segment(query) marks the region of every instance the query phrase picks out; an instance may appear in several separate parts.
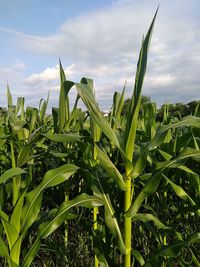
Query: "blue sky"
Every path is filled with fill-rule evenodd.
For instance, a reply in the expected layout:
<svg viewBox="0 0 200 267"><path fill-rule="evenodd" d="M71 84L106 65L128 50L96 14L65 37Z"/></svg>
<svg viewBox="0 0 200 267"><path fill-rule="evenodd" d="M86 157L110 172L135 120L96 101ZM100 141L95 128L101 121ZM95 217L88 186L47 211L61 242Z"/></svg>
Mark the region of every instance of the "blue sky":
<svg viewBox="0 0 200 267"><path fill-rule="evenodd" d="M173 102L187 102L200 98L200 5L199 0L139 0L75 0L71 1L55 0L10 0L0 1L0 106L6 106L6 85L8 81L14 100L19 96L25 96L27 106L37 106L41 97L45 99L50 89L50 106L58 106L59 83L58 60L60 56L68 79L78 81L83 75L94 79L95 85L96 97L102 109L107 110L111 107L113 92L121 90L127 77L127 86L126 97L130 97L134 83L134 77L142 36L147 30L158 4L160 5L150 49L147 73L142 93L149 96L160 105L166 101ZM76 92L75 87L70 94L72 103Z"/></svg>

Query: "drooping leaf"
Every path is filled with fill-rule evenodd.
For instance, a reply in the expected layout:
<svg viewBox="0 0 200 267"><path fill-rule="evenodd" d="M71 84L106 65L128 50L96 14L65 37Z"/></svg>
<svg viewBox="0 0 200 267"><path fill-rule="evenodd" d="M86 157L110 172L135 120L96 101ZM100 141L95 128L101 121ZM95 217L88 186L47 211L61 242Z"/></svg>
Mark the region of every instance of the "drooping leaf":
<svg viewBox="0 0 200 267"><path fill-rule="evenodd" d="M132 254L140 265L141 266L143 266L145 262L144 261L143 257L142 256L138 250L132 249Z"/></svg>
<svg viewBox="0 0 200 267"><path fill-rule="evenodd" d="M188 202L192 205L195 205L195 203L192 199L185 191L182 187L174 183L169 179L165 176L164 176L165 178L171 186L176 194L177 196L181 198L187 202Z"/></svg>
<svg viewBox="0 0 200 267"><path fill-rule="evenodd" d="M169 160L171 161L160 162L156 164L156 170L170 168L175 168L180 167L184 168L185 167L181 167L185 164L185 160L189 159L187 158L192 158L199 161L200 159L200 151L198 151L192 148L188 147L186 147L176 158Z"/></svg>
<svg viewBox="0 0 200 267"><path fill-rule="evenodd" d="M132 219L132 221L136 221L139 220L144 222L153 221L158 228L161 229L171 229L171 227L169 227L163 224L158 218L153 215L149 213L138 213L136 214L131 217Z"/></svg>
<svg viewBox="0 0 200 267"><path fill-rule="evenodd" d="M0 177L0 184L4 183L9 179L18 175L20 175L24 173L26 173L26 171L18 167L14 168L12 168L4 172Z"/></svg>

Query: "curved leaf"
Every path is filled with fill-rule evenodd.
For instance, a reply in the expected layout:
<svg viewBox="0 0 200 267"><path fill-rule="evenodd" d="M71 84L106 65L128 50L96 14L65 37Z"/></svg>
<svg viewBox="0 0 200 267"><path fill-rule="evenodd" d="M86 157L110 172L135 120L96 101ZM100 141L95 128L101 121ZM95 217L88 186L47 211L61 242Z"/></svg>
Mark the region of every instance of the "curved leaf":
<svg viewBox="0 0 200 267"><path fill-rule="evenodd" d="M145 262L144 261L143 257L142 256L139 252L140 251L138 251L134 249L132 249L132 254L140 265L141 266L143 266Z"/></svg>
<svg viewBox="0 0 200 267"><path fill-rule="evenodd" d="M138 213L136 214L131 217L132 218L132 222L133 221L139 220L144 222L153 221L158 228L161 229L171 229L171 227L166 226L157 218L153 215L148 213Z"/></svg>
<svg viewBox="0 0 200 267"><path fill-rule="evenodd" d="M180 167L186 170L187 167L182 167L185 163L185 160L189 159L187 158L192 158L196 160L200 160L200 151L198 151L192 148L188 147L187 147L175 158L169 161L161 162L157 163L156 166L156 170L164 169L169 168L175 168Z"/></svg>
<svg viewBox="0 0 200 267"><path fill-rule="evenodd" d="M28 193L26 197L27 201L26 204L23 209L22 216L22 227L24 232L26 231L35 220L37 218L40 208L42 198L42 194L45 189L49 187L55 186L65 181L78 170L78 167L72 164L66 164L58 168L48 171L45 175L42 181L35 189Z"/></svg>
<svg viewBox="0 0 200 267"><path fill-rule="evenodd" d="M36 241L35 242L32 246L25 258L23 263L22 266L26 267L30 266L31 263L33 259L36 255L40 247L40 241L41 239L46 237L56 230L66 219L67 216L71 208L78 206L89 208L90 208L103 205L101 199L95 196L90 196L86 194L82 194L72 200L64 202L60 207L56 213L53 219L44 223L40 225Z"/></svg>
<svg viewBox="0 0 200 267"><path fill-rule="evenodd" d="M18 175L20 175L24 173L26 173L26 171L18 167L14 168L12 168L4 172L0 177L0 184L4 183L9 179Z"/></svg>
<svg viewBox="0 0 200 267"><path fill-rule="evenodd" d="M195 206L196 204L192 199L185 191L182 187L174 183L164 175L163 175L169 184L170 184L177 196L181 198L187 202L188 202L192 205Z"/></svg>

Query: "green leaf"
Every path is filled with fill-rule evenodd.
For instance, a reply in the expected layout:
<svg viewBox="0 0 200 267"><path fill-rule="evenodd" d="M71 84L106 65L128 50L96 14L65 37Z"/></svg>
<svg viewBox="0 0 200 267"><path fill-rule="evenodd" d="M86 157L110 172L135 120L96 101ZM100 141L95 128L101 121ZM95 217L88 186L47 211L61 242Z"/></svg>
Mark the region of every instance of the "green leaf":
<svg viewBox="0 0 200 267"><path fill-rule="evenodd" d="M72 164L66 164L62 166L49 171L46 173L42 181L35 189L28 193L26 197L27 201L27 202L23 209L22 216L22 227L24 232L27 232L26 231L35 220L37 218L40 208L42 198L42 194L45 189L49 187L55 186L65 181L71 177L78 169L78 167Z"/></svg>
<svg viewBox="0 0 200 267"><path fill-rule="evenodd" d="M132 219L132 221L136 221L139 220L143 222L153 221L157 227L157 228L162 229L171 229L171 227L166 226L157 218L153 215L148 213L138 213L136 214L131 217Z"/></svg>
<svg viewBox="0 0 200 267"><path fill-rule="evenodd" d="M20 115L21 119L21 120L25 120L24 104L25 99L24 98L24 97L18 97L17 100L17 104L15 110L15 114L18 114L21 109L21 117Z"/></svg>
<svg viewBox="0 0 200 267"><path fill-rule="evenodd" d="M107 267L112 266L110 261L108 253L108 249L103 239L102 233L98 230L97 229L94 233L93 239L93 243L95 254L97 257L100 263L103 263L102 267Z"/></svg>
<svg viewBox="0 0 200 267"><path fill-rule="evenodd" d="M122 120L121 113L123 108L124 102L124 97L126 85L126 81L123 89L122 94L115 92L113 98L113 104L110 115L110 122L112 129L121 128L122 126L121 124Z"/></svg>
<svg viewBox="0 0 200 267"><path fill-rule="evenodd" d="M92 188L95 195L102 199L104 205L105 215L105 220L106 224L113 236L117 239L119 248L123 254L126 254L126 250L122 235L117 219L115 215L116 214L111 202L109 195L106 192L103 184L99 178L94 178Z"/></svg>
<svg viewBox="0 0 200 267"><path fill-rule="evenodd" d="M21 214L24 201L25 193L25 191L20 197L12 213L10 221L10 224L14 226L17 231L17 233L19 233L21 229Z"/></svg>
<svg viewBox="0 0 200 267"><path fill-rule="evenodd" d="M69 212L71 208L79 206L83 207L90 208L97 206L101 206L103 204L101 200L98 197L94 196L90 196L86 194L82 194L72 200L64 202L59 208L55 215L53 219L44 223L40 225L39 229L35 243L31 246L31 248L26 256L22 265L22 266L26 267L30 266L31 263L33 259L36 255L38 251L40 248L40 241L41 239L46 237L56 230L66 219Z"/></svg>
<svg viewBox="0 0 200 267"><path fill-rule="evenodd" d="M4 172L0 177L0 184L4 183L9 179L16 176L20 175L24 173L26 173L26 171L18 167L14 168L12 168Z"/></svg>
<svg viewBox="0 0 200 267"><path fill-rule="evenodd" d="M152 178L148 180L147 184L143 187L139 194L134 201L129 209L125 215L125 216L130 217L134 216L138 211L141 205L145 198L154 193L157 189L160 183L161 178L159 174L155 174Z"/></svg>
<svg viewBox="0 0 200 267"><path fill-rule="evenodd" d="M189 245L190 244L199 243L200 241L200 233L198 232L196 232L194 233L188 237L187 241Z"/></svg>
<svg viewBox="0 0 200 267"><path fill-rule="evenodd" d="M158 150L162 156L163 156L165 160L169 161L172 157L173 156L168 153L162 150L158 149Z"/></svg>
<svg viewBox="0 0 200 267"><path fill-rule="evenodd" d="M65 220L68 213L71 208L79 206L80 207L90 208L95 207L102 206L103 204L102 200L96 196L90 196L84 193L83 193L72 200L64 202L59 208L57 212L52 220L44 223L40 225L38 233L38 237L40 238L44 238L46 237L56 230Z"/></svg>
<svg viewBox="0 0 200 267"><path fill-rule="evenodd" d="M20 149L17 160L17 165L18 167L22 167L24 165L29 161L30 161L32 152L32 146L34 146L30 143L25 145Z"/></svg>
<svg viewBox="0 0 200 267"><path fill-rule="evenodd" d="M82 138L83 137L78 134L57 134L45 133L47 134L42 134L43 136L52 141L57 142L65 143L72 142L76 142Z"/></svg>
<svg viewBox="0 0 200 267"><path fill-rule="evenodd" d="M142 256L138 250L132 249L132 254L140 265L141 266L143 266L145 262L144 261L143 257Z"/></svg>
<svg viewBox="0 0 200 267"><path fill-rule="evenodd" d="M60 87L59 104L59 133L61 133L64 128L65 125L69 118L69 103L68 94L71 88L73 87L74 83L70 81L66 81L66 79L64 71L60 61L59 60L60 70Z"/></svg>
<svg viewBox="0 0 200 267"><path fill-rule="evenodd" d="M19 236L15 227L9 222L2 219L1 218L3 226L5 231L9 246L10 250L11 249L18 238Z"/></svg>
<svg viewBox="0 0 200 267"><path fill-rule="evenodd" d="M184 241L178 240L176 241L175 241L171 244L167 246L166 246L160 251L158 255L161 256L173 257L177 257L177 256L180 251L186 244L186 242Z"/></svg>
<svg viewBox="0 0 200 267"><path fill-rule="evenodd" d="M7 97L8 107L9 107L13 105L12 97L8 84L7 87Z"/></svg>
<svg viewBox="0 0 200 267"><path fill-rule="evenodd" d="M144 267L155 266L155 262L158 262L158 257L168 257L170 258L177 257L181 250L183 248L193 243L200 242L200 233L194 233L185 240L175 240L168 245L158 249L150 259L145 265L143 265Z"/></svg>
<svg viewBox="0 0 200 267"><path fill-rule="evenodd" d="M104 168L109 176L113 178L119 187L120 189L125 190L127 189L127 187L123 177L115 166L109 158L106 153L103 152L99 147L95 145L95 146L97 150L98 157L100 161L100 165Z"/></svg>
<svg viewBox="0 0 200 267"><path fill-rule="evenodd" d="M29 124L29 128L30 134L32 133L35 127L36 121L37 123L38 115L38 111L35 107L31 112L31 119Z"/></svg>
<svg viewBox="0 0 200 267"><path fill-rule="evenodd" d="M11 249L10 254L11 260L18 265L19 265L20 254L21 250L22 236L20 236L16 241Z"/></svg>
<svg viewBox="0 0 200 267"><path fill-rule="evenodd" d="M139 58L137 65L137 69L135 78L135 82L133 94L132 96L128 114L126 127L125 132L125 139L124 137L125 143L125 153L127 157L128 160L132 162L133 155L134 149L135 138L138 120L138 116L140 108L141 102L141 96L142 98L141 92L145 75L146 71L147 63L148 50L154 25L158 9L157 10L151 24L147 33L144 39L143 39L141 48Z"/></svg>
<svg viewBox="0 0 200 267"><path fill-rule="evenodd" d="M21 129L25 126L26 122L27 121L21 120L19 119L16 114L9 109L9 113L8 111L9 116L9 120L12 130L16 133L18 133L20 130Z"/></svg>
<svg viewBox="0 0 200 267"><path fill-rule="evenodd" d="M191 248L190 247L190 251L192 256L192 260L196 267L200 267L200 263L197 258L194 254Z"/></svg>
<svg viewBox="0 0 200 267"><path fill-rule="evenodd" d="M78 93L82 100L85 105L89 111L93 120L97 123L100 128L104 133L110 140L113 144L114 145L119 148L120 146L117 137L114 132L110 126L108 122L99 109L98 105L97 104L90 88L89 85L81 83L77 83L75 84L78 91Z"/></svg>
<svg viewBox="0 0 200 267"><path fill-rule="evenodd" d="M192 116L189 116L182 118L179 122L171 124L165 125L161 127L157 130L155 135L153 139L150 143L149 145L149 149L153 149L162 144L164 141L170 129L174 129L184 127L191 127L200 128L200 118Z"/></svg>
<svg viewBox="0 0 200 267"><path fill-rule="evenodd" d="M147 162L148 151L148 147L144 147L140 152L135 164L133 168L132 174L131 175L132 179L134 179L140 175L144 170Z"/></svg>
<svg viewBox="0 0 200 267"><path fill-rule="evenodd" d="M2 210L0 210L0 218L4 219L5 221L9 221L9 216Z"/></svg>
<svg viewBox="0 0 200 267"><path fill-rule="evenodd" d="M47 100L41 99L40 101L39 110L39 114L40 122L43 123L44 123L46 111L47 109L49 98L49 94L48 92Z"/></svg>
<svg viewBox="0 0 200 267"><path fill-rule="evenodd" d="M0 252L0 256L3 257L9 258L9 254L8 249L5 244L2 238L1 237L0 235L0 249L1 247Z"/></svg>
<svg viewBox="0 0 200 267"><path fill-rule="evenodd" d="M186 172L191 174L198 175L198 174L193 171L189 168L185 166L178 166L178 169L180 169Z"/></svg>
<svg viewBox="0 0 200 267"><path fill-rule="evenodd" d="M199 161L200 159L200 151L198 151L192 148L186 147L178 156L170 161L160 162L156 164L156 170L170 168L174 168L181 167L182 169L184 168L186 171L186 169L187 168L182 167L185 163L185 160L189 159L187 158L192 158Z"/></svg>
<svg viewBox="0 0 200 267"><path fill-rule="evenodd" d="M165 176L163 175L168 182L170 184L177 196L181 198L187 202L188 202L192 205L194 206L196 205L194 201L192 199L185 191L182 187L174 183Z"/></svg>
<svg viewBox="0 0 200 267"><path fill-rule="evenodd" d="M29 267L31 264L34 258L37 254L40 249L41 241L40 239L37 239L31 247L31 248L28 253L28 255L27 253L21 266L22 267Z"/></svg>

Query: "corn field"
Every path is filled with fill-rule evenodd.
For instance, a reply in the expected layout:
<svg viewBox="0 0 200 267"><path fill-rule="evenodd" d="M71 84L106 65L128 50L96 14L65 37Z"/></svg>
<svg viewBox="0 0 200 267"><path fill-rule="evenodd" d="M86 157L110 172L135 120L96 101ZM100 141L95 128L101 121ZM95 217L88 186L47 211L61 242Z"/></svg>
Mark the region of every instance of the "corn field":
<svg viewBox="0 0 200 267"><path fill-rule="evenodd" d="M59 107L52 107L52 114L47 114L49 96L46 100L40 100L38 107L25 107L24 97L19 97L14 105L9 87L7 89L7 108L0 109L0 266L18 267L39 266L94 266L109 267L122 266L126 267L139 266L149 267L186 266L200 266L200 222L199 218L200 212L200 106L196 107L195 113L179 119L170 116L166 105L162 122L156 121L156 105L150 102L143 104L141 113L142 88L147 65L148 50L156 16L156 13L147 33L143 38L138 61L134 88L128 111L122 114L126 88L126 84L121 93L115 91L110 114L106 116L101 112L95 98L93 80L83 77L79 83L68 81L60 61L60 86ZM69 94L70 90L77 90L77 96L71 111L69 105ZM79 108L79 100L85 104L85 112Z"/></svg>

